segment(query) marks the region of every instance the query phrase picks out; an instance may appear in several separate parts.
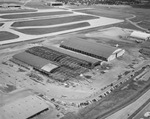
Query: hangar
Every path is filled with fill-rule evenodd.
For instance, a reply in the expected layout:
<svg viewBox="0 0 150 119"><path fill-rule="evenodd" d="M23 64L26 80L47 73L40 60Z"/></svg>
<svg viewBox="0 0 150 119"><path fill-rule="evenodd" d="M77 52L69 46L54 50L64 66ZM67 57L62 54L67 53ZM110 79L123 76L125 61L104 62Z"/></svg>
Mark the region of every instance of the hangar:
<svg viewBox="0 0 150 119"><path fill-rule="evenodd" d="M22 66L27 67L25 68L30 68L30 67L43 73L44 73L49 76L57 80L62 81L62 82L67 80L70 79L74 78L87 71L89 70L86 68L84 68L89 66L89 68L90 68L89 64L85 61L74 58L71 57L59 52L55 51L51 49L46 48L46 47L37 46L28 49L24 52L22 52L13 56L14 57L10 60L13 62ZM84 66L86 67L83 67Z"/></svg>
<svg viewBox="0 0 150 119"><path fill-rule="evenodd" d="M110 61L116 58L117 57L119 57L123 55L125 51L124 49L114 47L98 43L92 42L87 41L83 39L68 39L64 41L60 44L60 47L67 49L83 54L99 59L103 61Z"/></svg>
<svg viewBox="0 0 150 119"><path fill-rule="evenodd" d="M100 65L101 61L101 60L95 58L82 54L68 50L60 47L50 46L52 45L48 46L45 46L48 48L52 50L56 51L65 55L67 55L72 57L77 60L80 60L80 65L87 68L91 68L89 69L96 67L94 66ZM82 61L82 65L81 63Z"/></svg>
<svg viewBox="0 0 150 119"><path fill-rule="evenodd" d="M142 39L140 40L145 40L145 41L150 39L150 34L144 32L138 31L133 31L130 35L131 38Z"/></svg>
<svg viewBox="0 0 150 119"><path fill-rule="evenodd" d="M14 62L19 64L22 65L27 65L31 66L35 69L40 70L46 73L49 73L54 69L58 67L57 65L53 64L48 60L42 58L26 52L22 52L13 56L13 60L12 58L11 61L15 61Z"/></svg>

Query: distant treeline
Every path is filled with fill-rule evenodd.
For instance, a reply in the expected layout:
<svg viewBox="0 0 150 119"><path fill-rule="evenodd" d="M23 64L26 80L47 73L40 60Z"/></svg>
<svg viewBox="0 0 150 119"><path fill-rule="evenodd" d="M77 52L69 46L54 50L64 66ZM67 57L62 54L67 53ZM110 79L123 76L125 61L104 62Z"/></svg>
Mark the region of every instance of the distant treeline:
<svg viewBox="0 0 150 119"><path fill-rule="evenodd" d="M143 4L150 4L150 0L56 0L56 1L65 3L66 4L78 5L83 4L89 5L96 4L107 4L114 5L112 4L118 5L123 4L124 5L128 5Z"/></svg>

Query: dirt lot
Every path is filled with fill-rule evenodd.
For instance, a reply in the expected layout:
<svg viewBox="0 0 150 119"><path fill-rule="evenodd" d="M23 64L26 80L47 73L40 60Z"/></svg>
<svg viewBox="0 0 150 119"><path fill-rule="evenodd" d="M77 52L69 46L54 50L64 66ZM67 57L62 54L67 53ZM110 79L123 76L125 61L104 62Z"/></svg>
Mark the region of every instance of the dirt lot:
<svg viewBox="0 0 150 119"><path fill-rule="evenodd" d="M122 11L119 11L123 9L122 8L118 8L106 7L97 7L93 6L92 8L94 9L79 10L74 10L76 11L86 13L100 16L112 18L123 19L133 16L129 13L123 13L122 15Z"/></svg>
<svg viewBox="0 0 150 119"><path fill-rule="evenodd" d="M0 26L4 25L2 24L4 23L0 23Z"/></svg>
<svg viewBox="0 0 150 119"><path fill-rule="evenodd" d="M35 8L38 9L36 8L41 9L53 9L53 7L45 5L44 2L43 2L40 0L32 0L28 2L27 1L27 5L26 3L25 6L33 8Z"/></svg>

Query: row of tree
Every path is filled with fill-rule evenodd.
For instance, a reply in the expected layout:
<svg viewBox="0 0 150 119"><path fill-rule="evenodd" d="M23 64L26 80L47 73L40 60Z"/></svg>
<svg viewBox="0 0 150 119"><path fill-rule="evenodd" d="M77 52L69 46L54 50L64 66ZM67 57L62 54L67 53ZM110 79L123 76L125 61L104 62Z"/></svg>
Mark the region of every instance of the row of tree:
<svg viewBox="0 0 150 119"><path fill-rule="evenodd" d="M84 4L88 5L97 4L117 4L115 5L120 4L125 4L129 5L133 4L137 4L150 3L150 0L56 0L56 1L65 3L66 4L70 3L71 4L77 4L75 5Z"/></svg>

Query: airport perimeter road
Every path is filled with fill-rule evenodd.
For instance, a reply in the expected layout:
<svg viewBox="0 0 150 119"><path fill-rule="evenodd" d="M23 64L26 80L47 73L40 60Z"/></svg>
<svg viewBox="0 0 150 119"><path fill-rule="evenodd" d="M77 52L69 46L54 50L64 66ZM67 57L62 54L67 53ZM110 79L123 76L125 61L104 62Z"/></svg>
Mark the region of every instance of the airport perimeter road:
<svg viewBox="0 0 150 119"><path fill-rule="evenodd" d="M136 16L134 14L132 17L128 18L126 18L127 21L136 27L142 30L147 31L148 31L148 30L140 26L136 23L135 23L130 20L136 18Z"/></svg>
<svg viewBox="0 0 150 119"><path fill-rule="evenodd" d="M106 118L107 119L128 119L130 116L131 115L139 108L150 98L150 90L148 90L148 91L144 93L141 97L136 100L135 100L136 101L130 104L124 108L123 108L115 113ZM134 72L132 73L132 72L122 79L125 79L130 76L143 67L149 64L150 64L150 61L146 61L141 67L136 68ZM134 98L136 99L136 97Z"/></svg>
<svg viewBox="0 0 150 119"><path fill-rule="evenodd" d="M136 111L134 111L136 112L127 119L138 119L143 118L145 113L150 111L150 98Z"/></svg>
<svg viewBox="0 0 150 119"><path fill-rule="evenodd" d="M149 90L138 99L134 102L130 104L124 108L120 110L108 117L105 119L128 119L130 116L131 115L139 108L150 98L150 90Z"/></svg>

